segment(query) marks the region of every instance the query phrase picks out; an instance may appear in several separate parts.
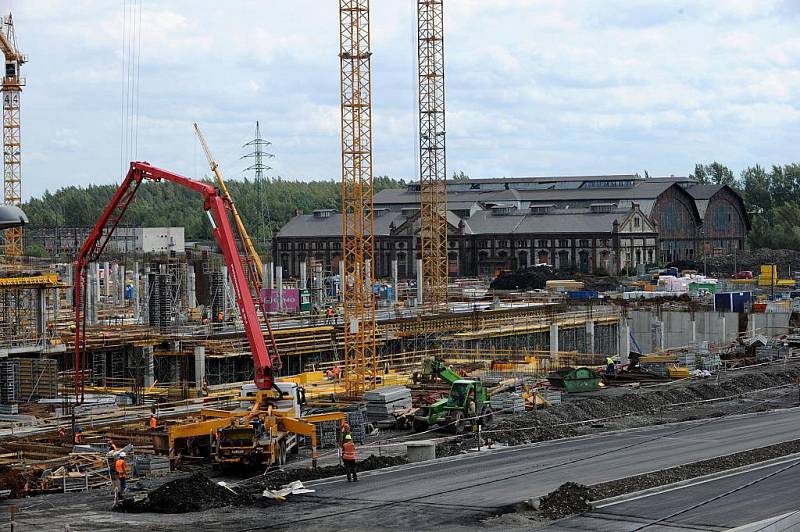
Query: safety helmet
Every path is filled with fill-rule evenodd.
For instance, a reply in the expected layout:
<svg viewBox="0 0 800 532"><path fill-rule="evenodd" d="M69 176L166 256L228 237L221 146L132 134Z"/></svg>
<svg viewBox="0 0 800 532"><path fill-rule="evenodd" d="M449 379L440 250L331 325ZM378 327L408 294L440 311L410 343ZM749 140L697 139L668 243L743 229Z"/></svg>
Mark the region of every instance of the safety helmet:
<svg viewBox="0 0 800 532"><path fill-rule="evenodd" d="M126 457L126 453L123 451L119 453L119 457L121 458L125 458Z"/></svg>
<svg viewBox="0 0 800 532"><path fill-rule="evenodd" d="M352 440L352 436L349 434L348 433L345 437L345 440L348 441Z"/></svg>

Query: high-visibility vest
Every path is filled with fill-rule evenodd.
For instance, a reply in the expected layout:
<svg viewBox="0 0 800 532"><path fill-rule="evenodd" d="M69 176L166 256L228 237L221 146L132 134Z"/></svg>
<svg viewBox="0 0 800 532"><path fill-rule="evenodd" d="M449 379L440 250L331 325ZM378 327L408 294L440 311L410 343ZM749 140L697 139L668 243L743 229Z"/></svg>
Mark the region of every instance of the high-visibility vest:
<svg viewBox="0 0 800 532"><path fill-rule="evenodd" d="M342 460L356 460L356 450L355 446L352 441L348 441L343 444Z"/></svg>
<svg viewBox="0 0 800 532"><path fill-rule="evenodd" d="M614 360L610 357L607 357L606 362L607 365L612 365L614 364Z"/></svg>
<svg viewBox="0 0 800 532"><path fill-rule="evenodd" d="M114 468L118 478L121 479L127 479L125 459L119 458L115 462Z"/></svg>
<svg viewBox="0 0 800 532"><path fill-rule="evenodd" d="M151 416L149 421L150 427L150 428L154 429L157 428L157 420L155 416Z"/></svg>
<svg viewBox="0 0 800 532"><path fill-rule="evenodd" d="M75 433L74 438L74 444L79 445L82 443L82 433L78 432L79 433Z"/></svg>

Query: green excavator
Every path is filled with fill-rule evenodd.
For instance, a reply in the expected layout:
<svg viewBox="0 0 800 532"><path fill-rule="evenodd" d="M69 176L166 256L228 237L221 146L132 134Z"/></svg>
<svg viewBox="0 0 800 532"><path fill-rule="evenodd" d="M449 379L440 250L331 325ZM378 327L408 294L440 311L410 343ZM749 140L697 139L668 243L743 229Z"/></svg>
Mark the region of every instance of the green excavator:
<svg viewBox="0 0 800 532"><path fill-rule="evenodd" d="M485 425L491 423L493 417L486 389L480 381L463 378L437 359L428 359L423 364L422 377L436 376L451 386L448 396L429 404L421 406L415 414L413 425L415 431L420 432L428 429L434 425L438 425L458 434L462 433L467 427L480 422Z"/></svg>

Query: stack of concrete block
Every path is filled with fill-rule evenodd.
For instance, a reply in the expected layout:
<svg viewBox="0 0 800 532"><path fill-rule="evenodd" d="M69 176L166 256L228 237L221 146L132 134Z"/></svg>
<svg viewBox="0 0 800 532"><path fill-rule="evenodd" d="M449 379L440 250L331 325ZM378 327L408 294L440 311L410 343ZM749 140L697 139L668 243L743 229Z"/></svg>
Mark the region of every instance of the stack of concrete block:
<svg viewBox="0 0 800 532"><path fill-rule="evenodd" d="M317 435L317 444L319 448L329 448L337 446L340 427L339 421L323 421L325 422L315 423Z"/></svg>
<svg viewBox="0 0 800 532"><path fill-rule="evenodd" d="M393 412L406 409L412 407L411 390L404 386L386 386L373 390L369 391L364 394L364 400L367 402L366 413L368 421L376 422L391 419Z"/></svg>
<svg viewBox="0 0 800 532"><path fill-rule="evenodd" d="M500 393L491 397L490 402L491 407L494 412L513 413L521 412L525 410L525 402L523 397L518 394L512 393Z"/></svg>
<svg viewBox="0 0 800 532"><path fill-rule="evenodd" d="M137 476L149 477L165 475L170 472L170 464L169 457L157 455L144 454L135 456L135 472Z"/></svg>
<svg viewBox="0 0 800 532"><path fill-rule="evenodd" d="M359 407L354 410L348 411L346 413L346 420L350 428L350 433L354 441L358 443L363 443L365 435L365 428L364 426L367 420L367 410L363 405L359 405Z"/></svg>

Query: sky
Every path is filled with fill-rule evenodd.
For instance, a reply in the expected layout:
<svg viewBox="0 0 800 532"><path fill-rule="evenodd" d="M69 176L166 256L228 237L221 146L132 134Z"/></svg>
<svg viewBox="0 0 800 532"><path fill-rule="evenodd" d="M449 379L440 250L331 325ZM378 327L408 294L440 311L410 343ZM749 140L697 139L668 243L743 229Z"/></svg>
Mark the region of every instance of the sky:
<svg viewBox="0 0 800 532"><path fill-rule="evenodd" d="M696 163L719 160L738 172L751 164L774 165L800 161L795 151L800 141L800 2L793 0L445 0L447 173L462 171L472 177L617 174L688 175ZM22 95L23 195L26 199L63 186L118 183L129 159L141 160L196 178L209 173L191 124L198 121L226 178L242 178L248 165L242 145L253 137L256 120L272 145L269 176L292 180L340 179L338 7L336 0L160 0L141 0L141 42L136 111L127 122L123 96L129 77L124 66L124 6L134 0L0 0L0 8L14 12L18 46L29 58L22 71L28 82ZM415 1L411 0L371 0L374 174L414 180L418 175ZM124 122L134 126L136 143L123 143Z"/></svg>

